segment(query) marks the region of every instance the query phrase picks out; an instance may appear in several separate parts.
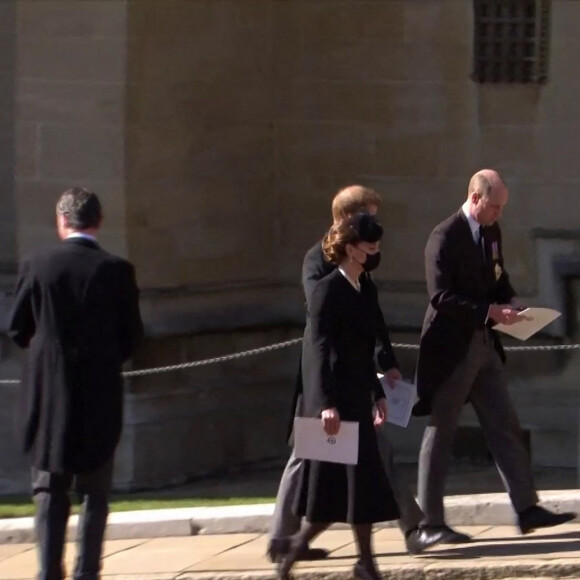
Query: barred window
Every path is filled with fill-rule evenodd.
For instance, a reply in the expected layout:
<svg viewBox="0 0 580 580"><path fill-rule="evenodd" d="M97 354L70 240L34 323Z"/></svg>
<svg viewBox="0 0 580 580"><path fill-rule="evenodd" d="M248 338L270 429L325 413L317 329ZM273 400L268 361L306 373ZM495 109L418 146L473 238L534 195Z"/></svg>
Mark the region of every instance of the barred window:
<svg viewBox="0 0 580 580"><path fill-rule="evenodd" d="M475 19L474 42L473 80L480 83L545 83L547 78L549 23L551 0L474 0L474 13Z"/></svg>

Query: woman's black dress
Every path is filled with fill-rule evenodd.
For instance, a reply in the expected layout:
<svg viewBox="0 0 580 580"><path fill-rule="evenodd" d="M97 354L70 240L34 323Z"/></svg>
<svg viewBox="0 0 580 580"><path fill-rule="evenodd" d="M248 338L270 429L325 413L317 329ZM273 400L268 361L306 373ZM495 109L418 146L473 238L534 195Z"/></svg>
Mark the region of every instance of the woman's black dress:
<svg viewBox="0 0 580 580"><path fill-rule="evenodd" d="M369 280L365 280L359 293L337 269L317 283L312 293L304 336L302 355L303 398L302 415L306 417L319 417L323 409L337 407L341 420L359 422L359 452L357 466L305 460L297 503L297 513L314 522L344 522L359 524L398 519L399 511L380 458L372 412L374 401L385 396L376 374L373 355L377 334L377 316L378 300L376 286Z"/></svg>

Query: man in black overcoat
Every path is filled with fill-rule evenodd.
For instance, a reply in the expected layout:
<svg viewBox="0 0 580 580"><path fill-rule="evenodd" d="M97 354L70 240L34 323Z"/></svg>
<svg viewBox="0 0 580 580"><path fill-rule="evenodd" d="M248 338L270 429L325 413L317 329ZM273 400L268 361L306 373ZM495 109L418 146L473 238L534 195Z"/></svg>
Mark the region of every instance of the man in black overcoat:
<svg viewBox="0 0 580 580"><path fill-rule="evenodd" d="M467 200L458 212L435 227L428 240L425 251L426 278L429 301L423 327L418 361L417 380L419 400L414 409L414 415L431 415L425 431L420 452L418 481L419 501L425 515L422 524L425 529L444 532L447 542L464 542L470 540L469 536L452 530L445 523L443 500L445 479L454 435L463 405L467 402L471 403L477 415L488 444L517 514L520 531L525 534L538 528L556 525L574 519L576 513L555 514L536 505L538 500L534 487L528 452L524 444L520 425L508 391L503 365L505 358L498 334L490 328L496 323L517 324L519 304L504 266L501 232L497 222L508 199L508 190L497 172L488 169L477 172L469 183Z"/></svg>
<svg viewBox="0 0 580 580"><path fill-rule="evenodd" d="M81 188L74 188L62 193L56 207L57 230L62 242L25 260L21 265L8 324L10 336L19 346L26 349L17 417L17 435L22 449L29 457L32 468L32 486L36 510L35 522L39 554L40 580L61 580L65 575L62 562L63 550L70 505L69 492L73 484L83 504L79 526L79 549L74 575L75 579L96 580L99 575L102 544L108 513L108 502L112 479L113 455L121 434L123 398L122 364L130 357L143 335L134 270L130 263L103 250L95 238L102 221L101 205L96 194Z"/></svg>

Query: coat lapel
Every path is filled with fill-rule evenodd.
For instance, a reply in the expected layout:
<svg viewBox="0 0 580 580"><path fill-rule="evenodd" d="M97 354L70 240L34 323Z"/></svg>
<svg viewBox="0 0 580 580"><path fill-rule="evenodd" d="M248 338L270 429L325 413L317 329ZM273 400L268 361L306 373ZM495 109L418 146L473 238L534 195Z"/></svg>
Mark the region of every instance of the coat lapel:
<svg viewBox="0 0 580 580"><path fill-rule="evenodd" d="M474 263L479 263L485 267L484 258L480 247L475 243L471 229L467 219L461 208L458 213L458 218L463 225L463 235L465 239L464 243L466 247L472 248ZM486 249L486 257L487 255L487 247ZM485 235L484 237L484 243L485 241Z"/></svg>

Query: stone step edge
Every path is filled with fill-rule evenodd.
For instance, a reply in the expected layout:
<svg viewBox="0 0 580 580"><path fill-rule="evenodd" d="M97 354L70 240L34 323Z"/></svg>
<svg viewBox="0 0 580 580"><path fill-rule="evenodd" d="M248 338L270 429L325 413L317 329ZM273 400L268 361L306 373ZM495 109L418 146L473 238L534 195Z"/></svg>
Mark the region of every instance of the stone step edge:
<svg viewBox="0 0 580 580"><path fill-rule="evenodd" d="M275 504L253 504L247 505L147 510L111 513L108 520L107 539L111 540L195 535L203 534L252 533L264 533L268 531ZM515 516L507 494L503 493L450 496L445 499L447 523L453 526L510 525L515 524ZM25 518L0 519L0 543L28 543L34 541L34 521L32 517ZM580 490L558 490L539 492L541 505L558 512L571 511L580 512ZM70 517L68 533L72 539L76 531L78 516ZM377 524L376 528L396 526L396 521ZM337 524L337 528L349 526Z"/></svg>
<svg viewBox="0 0 580 580"><path fill-rule="evenodd" d="M437 563L426 565L381 565L380 570L381 577L386 580L530 580L548 580L565 578L576 579L580 576L580 560L564 561L558 560L547 562L530 559L523 561L480 563L468 561L454 565ZM187 572L179 574L174 580L269 580L273 577L272 572L230 571L228 572ZM313 568L292 570L294 580L352 580L352 569ZM115 576L107 576L107 580L117 580ZM159 580L167 579L160 576ZM147 580L157 580L153 577Z"/></svg>

